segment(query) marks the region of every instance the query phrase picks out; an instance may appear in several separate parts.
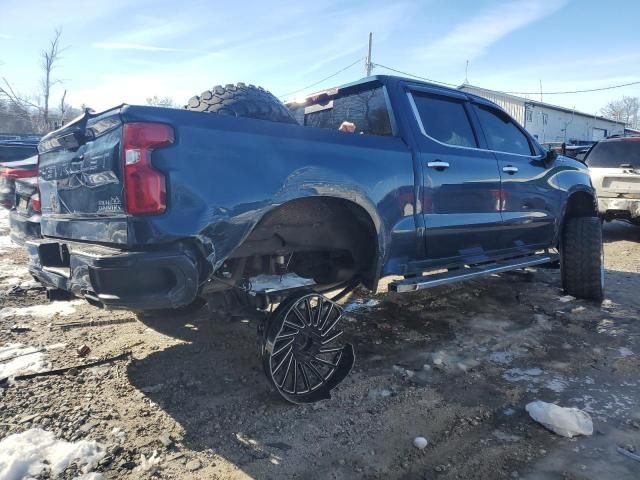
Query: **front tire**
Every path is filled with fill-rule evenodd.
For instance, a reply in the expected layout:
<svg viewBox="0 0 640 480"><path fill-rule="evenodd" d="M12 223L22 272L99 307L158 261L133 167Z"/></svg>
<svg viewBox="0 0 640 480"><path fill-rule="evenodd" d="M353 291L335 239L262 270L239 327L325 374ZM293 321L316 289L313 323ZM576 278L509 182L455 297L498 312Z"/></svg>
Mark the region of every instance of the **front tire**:
<svg viewBox="0 0 640 480"><path fill-rule="evenodd" d="M564 226L561 245L561 270L563 287L566 293L579 298L602 301L604 294L604 265L602 241L602 226L599 217L574 217L567 220Z"/></svg>

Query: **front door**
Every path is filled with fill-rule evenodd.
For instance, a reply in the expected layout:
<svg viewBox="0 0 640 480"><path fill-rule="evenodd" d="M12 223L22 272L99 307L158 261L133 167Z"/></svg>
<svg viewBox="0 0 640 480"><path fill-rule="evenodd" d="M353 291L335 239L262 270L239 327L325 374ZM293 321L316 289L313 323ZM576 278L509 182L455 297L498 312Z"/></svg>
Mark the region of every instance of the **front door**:
<svg viewBox="0 0 640 480"><path fill-rule="evenodd" d="M452 92L426 89L416 90L407 93L421 133L417 142L422 181L421 205L424 217L427 259L439 263L476 262L486 260L491 253L502 249L499 239L502 222L500 211L500 178L496 158L491 152L482 149L482 144L470 121L470 106L465 95Z"/></svg>
<svg viewBox="0 0 640 480"><path fill-rule="evenodd" d="M555 221L561 213L554 210L555 206L562 204L561 198L562 192L552 185L554 172L545 165L545 155L515 121L504 112L491 105L476 100L474 108L489 149L493 151L497 160L502 180L501 202L504 225L501 241L506 247L518 250L529 250L548 247L553 241L555 230Z"/></svg>

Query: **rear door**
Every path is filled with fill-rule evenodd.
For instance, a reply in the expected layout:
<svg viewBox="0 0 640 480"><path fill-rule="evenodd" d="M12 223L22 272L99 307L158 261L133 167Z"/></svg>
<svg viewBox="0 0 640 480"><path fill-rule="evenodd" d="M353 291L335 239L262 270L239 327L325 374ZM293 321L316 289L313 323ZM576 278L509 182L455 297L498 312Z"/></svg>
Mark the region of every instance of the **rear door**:
<svg viewBox="0 0 640 480"><path fill-rule="evenodd" d="M117 109L95 116L87 114L44 138L39 145L39 183L42 211L41 227L43 235L70 239L122 244L127 242L127 219L124 209L121 158L121 144L122 126Z"/></svg>
<svg viewBox="0 0 640 480"><path fill-rule="evenodd" d="M489 257L490 253L501 249L499 234L502 224L499 199L500 179L497 162L492 153L482 149L482 143L472 126L467 96L446 90L414 89L407 94L421 133L417 141L422 181L421 202L426 231L426 258L444 263L480 261Z"/></svg>
<svg viewBox="0 0 640 480"><path fill-rule="evenodd" d="M492 151L498 163L502 186L500 195L502 215L504 226L500 241L507 249L526 250L549 246L553 241L555 233L555 223L560 213L556 209L561 203L562 192L552 186L552 172L545 163L545 154L510 116L490 103L485 103L478 99L473 102L475 113L483 132L488 149Z"/></svg>

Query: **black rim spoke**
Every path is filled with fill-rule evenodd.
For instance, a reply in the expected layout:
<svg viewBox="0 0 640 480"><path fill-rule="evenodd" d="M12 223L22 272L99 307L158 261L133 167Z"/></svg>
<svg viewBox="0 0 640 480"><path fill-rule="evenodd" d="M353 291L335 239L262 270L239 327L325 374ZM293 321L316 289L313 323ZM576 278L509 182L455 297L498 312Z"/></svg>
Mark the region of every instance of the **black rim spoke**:
<svg viewBox="0 0 640 480"><path fill-rule="evenodd" d="M337 364L335 364L326 360L320 358L316 356L315 358L314 356L314 360L325 365L335 368L337 367Z"/></svg>
<svg viewBox="0 0 640 480"><path fill-rule="evenodd" d="M282 346L277 350L273 352L272 356L276 356L277 355L283 351L288 347L293 344L294 340L293 338L288 341Z"/></svg>
<svg viewBox="0 0 640 480"><path fill-rule="evenodd" d="M322 297L318 297L317 312L313 321L313 326L317 326L320 322L321 317L323 308L323 301Z"/></svg>
<svg viewBox="0 0 640 480"><path fill-rule="evenodd" d="M330 303L327 313L326 313L320 326L319 325L319 330L322 332L333 311L333 307L334 307L333 303Z"/></svg>
<svg viewBox="0 0 640 480"><path fill-rule="evenodd" d="M291 349L283 358L275 368L272 373L275 375L280 369L284 364L286 360L289 355L293 356L293 351L292 347Z"/></svg>
<svg viewBox="0 0 640 480"><path fill-rule="evenodd" d="M336 325L341 318L341 315L338 315L333 321L327 329L322 332L322 336L324 336L328 334Z"/></svg>
<svg viewBox="0 0 640 480"><path fill-rule="evenodd" d="M322 348L318 351L320 354L325 353L336 353L341 351L342 349L342 347L332 347L330 348Z"/></svg>
<svg viewBox="0 0 640 480"><path fill-rule="evenodd" d="M325 381L325 377L321 374L311 362L308 362L306 365L317 378L319 378L321 383Z"/></svg>
<svg viewBox="0 0 640 480"><path fill-rule="evenodd" d="M326 345L332 342L340 336L342 335L343 331L337 331L336 333L329 337L321 341L322 345Z"/></svg>
<svg viewBox="0 0 640 480"><path fill-rule="evenodd" d="M304 329L306 325L305 319L303 315L298 311L297 306L294 306L292 310L293 311L295 315L301 323L301 325L295 324L293 324L287 320L284 322L299 329Z"/></svg>
<svg viewBox="0 0 640 480"><path fill-rule="evenodd" d="M311 387L307 374L304 367L304 363L301 363L300 366L301 375L303 383L305 387L305 391L310 391Z"/></svg>
<svg viewBox="0 0 640 480"><path fill-rule="evenodd" d="M283 377L282 382L278 384L281 389L284 386L289 375L290 370L293 360L293 355L290 355L289 357L289 361Z"/></svg>

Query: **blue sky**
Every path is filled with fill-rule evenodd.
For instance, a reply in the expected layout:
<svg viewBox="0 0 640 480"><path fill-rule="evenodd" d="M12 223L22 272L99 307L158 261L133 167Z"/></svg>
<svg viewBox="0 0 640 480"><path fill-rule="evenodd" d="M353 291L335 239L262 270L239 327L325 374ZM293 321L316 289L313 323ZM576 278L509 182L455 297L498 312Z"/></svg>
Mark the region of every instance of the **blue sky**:
<svg viewBox="0 0 640 480"><path fill-rule="evenodd" d="M288 0L277 2L246 0L240 2L192 0L113 0L97 2L82 0L0 0L0 76L7 78L18 90L27 94L38 91L38 54L58 25L63 28L62 44L66 47L56 75L68 91L67 100L75 106L86 104L99 110L122 102L142 104L148 95L170 96L180 103L214 85L241 81L261 85L278 95L300 89L335 72L365 56L368 31L374 32L373 62L457 85L465 80L465 61L470 60L469 82L487 88L510 91L539 91L541 79L545 92L592 88L640 80L640 43L638 39L640 4L637 0L539 0L383 1L331 0L310 2ZM605 92L544 97L545 101L595 114L607 101L626 95L640 96L639 85ZM314 91L364 77L364 62L310 90ZM390 73L378 67L373 73Z"/></svg>

